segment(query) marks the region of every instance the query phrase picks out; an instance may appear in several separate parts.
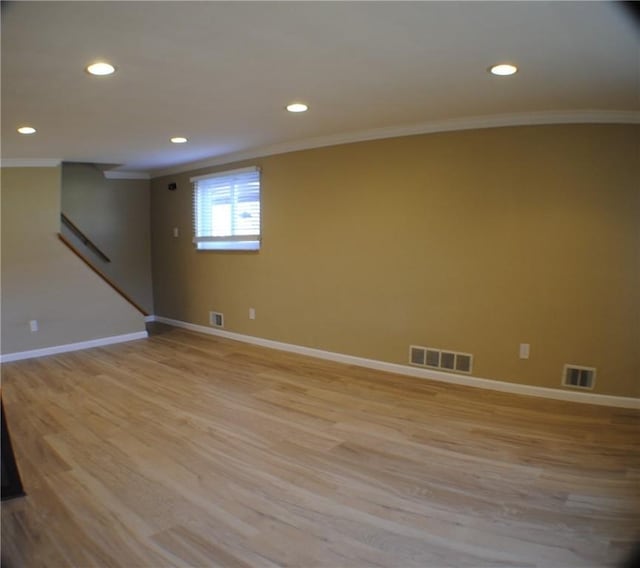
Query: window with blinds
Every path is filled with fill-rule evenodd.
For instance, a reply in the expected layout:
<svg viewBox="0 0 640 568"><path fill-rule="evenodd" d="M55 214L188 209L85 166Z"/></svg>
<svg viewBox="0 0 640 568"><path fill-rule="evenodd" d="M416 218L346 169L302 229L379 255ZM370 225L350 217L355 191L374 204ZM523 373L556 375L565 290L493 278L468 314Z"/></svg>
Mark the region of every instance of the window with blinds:
<svg viewBox="0 0 640 568"><path fill-rule="evenodd" d="M260 250L260 171L257 166L190 178L194 188L194 242L198 250Z"/></svg>

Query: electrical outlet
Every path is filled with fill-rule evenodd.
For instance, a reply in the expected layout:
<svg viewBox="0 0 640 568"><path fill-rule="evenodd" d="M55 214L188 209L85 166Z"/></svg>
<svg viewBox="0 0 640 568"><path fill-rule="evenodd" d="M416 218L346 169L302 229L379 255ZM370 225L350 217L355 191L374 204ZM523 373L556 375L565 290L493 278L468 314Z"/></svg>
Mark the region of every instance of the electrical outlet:
<svg viewBox="0 0 640 568"><path fill-rule="evenodd" d="M256 319L256 313L255 308L249 308L249 319L254 320Z"/></svg>
<svg viewBox="0 0 640 568"><path fill-rule="evenodd" d="M36 320L30 320L29 323L30 331L33 333L38 331L39 329L38 321Z"/></svg>
<svg viewBox="0 0 640 568"><path fill-rule="evenodd" d="M530 353L530 344L525 343L521 343L519 347L519 355L520 359L529 359Z"/></svg>
<svg viewBox="0 0 640 568"><path fill-rule="evenodd" d="M179 231L178 227L174 227L173 230L173 237L175 238L179 237Z"/></svg>

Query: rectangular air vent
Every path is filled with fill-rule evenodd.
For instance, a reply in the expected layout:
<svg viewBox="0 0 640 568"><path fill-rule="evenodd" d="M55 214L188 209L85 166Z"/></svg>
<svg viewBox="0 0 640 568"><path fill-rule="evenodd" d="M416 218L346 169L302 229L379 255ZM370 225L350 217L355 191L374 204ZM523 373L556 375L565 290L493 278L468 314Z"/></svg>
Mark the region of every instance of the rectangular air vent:
<svg viewBox="0 0 640 568"><path fill-rule="evenodd" d="M424 366L426 362L426 349L422 347L416 346L410 346L410 363L414 365Z"/></svg>
<svg viewBox="0 0 640 568"><path fill-rule="evenodd" d="M451 352L447 352L443 351L440 358L440 367L444 369L451 370L455 370L455 353Z"/></svg>
<svg viewBox="0 0 640 568"><path fill-rule="evenodd" d="M587 367L570 364L566 364L564 367L562 384L565 386L586 389L593 389L595 382L596 369L592 367Z"/></svg>
<svg viewBox="0 0 640 568"><path fill-rule="evenodd" d="M473 356L471 354L440 350L431 348L412 345L410 348L410 353L409 360L412 365L425 366L430 368L463 373L471 373Z"/></svg>
<svg viewBox="0 0 640 568"><path fill-rule="evenodd" d="M426 361L426 365L430 367L439 368L440 366L440 351L431 349L427 349L426 354L427 352Z"/></svg>
<svg viewBox="0 0 640 568"><path fill-rule="evenodd" d="M209 322L211 326L222 328L224 327L224 317L222 313L211 311L210 314L210 320Z"/></svg>
<svg viewBox="0 0 640 568"><path fill-rule="evenodd" d="M471 355L459 353L456 354L455 370L460 372L469 373L471 372L471 362L472 358Z"/></svg>

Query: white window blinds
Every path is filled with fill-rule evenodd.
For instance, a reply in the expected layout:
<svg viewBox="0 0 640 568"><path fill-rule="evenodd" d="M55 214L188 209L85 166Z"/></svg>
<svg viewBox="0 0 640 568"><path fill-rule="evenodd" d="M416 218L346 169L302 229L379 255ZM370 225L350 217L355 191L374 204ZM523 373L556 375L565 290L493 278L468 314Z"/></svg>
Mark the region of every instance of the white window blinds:
<svg viewBox="0 0 640 568"><path fill-rule="evenodd" d="M260 172L257 166L190 178L194 188L194 242L198 250L258 250L260 246Z"/></svg>

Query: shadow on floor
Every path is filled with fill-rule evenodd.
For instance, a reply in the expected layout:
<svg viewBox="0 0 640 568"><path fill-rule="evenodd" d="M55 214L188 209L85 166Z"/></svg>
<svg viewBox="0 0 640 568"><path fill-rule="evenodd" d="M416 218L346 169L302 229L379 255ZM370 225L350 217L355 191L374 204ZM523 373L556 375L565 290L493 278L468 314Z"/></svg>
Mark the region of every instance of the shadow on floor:
<svg viewBox="0 0 640 568"><path fill-rule="evenodd" d="M144 325L146 325L146 329L149 336L161 335L162 334L167 333L175 329L175 327L163 323L155 322L148 322Z"/></svg>

